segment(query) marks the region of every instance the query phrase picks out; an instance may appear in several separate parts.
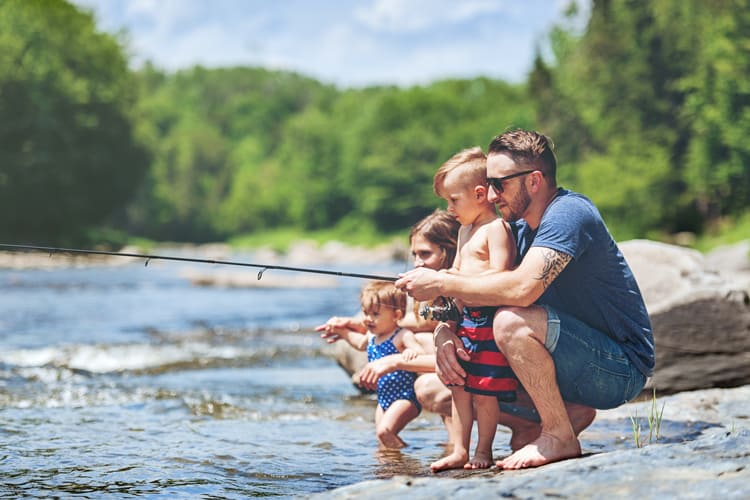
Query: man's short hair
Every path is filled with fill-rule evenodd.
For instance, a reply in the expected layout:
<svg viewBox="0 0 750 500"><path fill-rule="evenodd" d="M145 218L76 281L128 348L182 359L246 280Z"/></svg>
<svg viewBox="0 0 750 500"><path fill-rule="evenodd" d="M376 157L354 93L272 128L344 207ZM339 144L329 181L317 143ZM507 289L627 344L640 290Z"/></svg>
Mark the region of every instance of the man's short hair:
<svg viewBox="0 0 750 500"><path fill-rule="evenodd" d="M501 153L508 155L519 167L530 167L541 171L555 186L556 180L556 158L553 150L554 145L551 139L545 135L538 132L516 129L500 134L493 139L488 148L488 155Z"/></svg>

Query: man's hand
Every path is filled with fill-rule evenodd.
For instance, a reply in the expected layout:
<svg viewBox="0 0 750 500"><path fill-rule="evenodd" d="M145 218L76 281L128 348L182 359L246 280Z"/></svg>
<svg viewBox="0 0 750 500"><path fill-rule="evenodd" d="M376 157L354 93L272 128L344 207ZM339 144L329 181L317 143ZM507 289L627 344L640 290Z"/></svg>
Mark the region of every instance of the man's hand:
<svg viewBox="0 0 750 500"><path fill-rule="evenodd" d="M399 279L395 283L396 287L406 292L418 301L425 301L432 300L441 295L441 286L443 279L446 274L428 268L420 267L399 275Z"/></svg>
<svg viewBox="0 0 750 500"><path fill-rule="evenodd" d="M376 390L378 381L381 377L397 369L396 362L399 355L390 355L367 363L359 373L359 380L358 384L362 387L371 390Z"/></svg>
<svg viewBox="0 0 750 500"><path fill-rule="evenodd" d="M439 325L435 335L436 361L436 372L440 380L447 386L465 384L466 373L461 366L458 360L460 358L465 361L469 361L470 357L459 338L446 327L442 325Z"/></svg>

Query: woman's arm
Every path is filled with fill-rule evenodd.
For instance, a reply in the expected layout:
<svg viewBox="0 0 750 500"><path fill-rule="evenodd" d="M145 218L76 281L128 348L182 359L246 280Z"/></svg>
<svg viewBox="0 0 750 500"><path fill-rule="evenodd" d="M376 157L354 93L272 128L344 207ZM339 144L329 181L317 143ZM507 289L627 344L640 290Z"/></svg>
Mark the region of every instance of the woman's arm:
<svg viewBox="0 0 750 500"><path fill-rule="evenodd" d="M424 350L421 344L413 332L409 330L404 328L399 333L394 340L395 344L400 351L403 351L407 349L414 351L419 354L423 354Z"/></svg>
<svg viewBox="0 0 750 500"><path fill-rule="evenodd" d="M411 360L407 361L399 354L393 354L368 363L360 372L359 377L359 385L368 389L373 390L377 388L377 383L380 377L397 370L404 370L419 373L431 373L435 371L435 354L421 354Z"/></svg>

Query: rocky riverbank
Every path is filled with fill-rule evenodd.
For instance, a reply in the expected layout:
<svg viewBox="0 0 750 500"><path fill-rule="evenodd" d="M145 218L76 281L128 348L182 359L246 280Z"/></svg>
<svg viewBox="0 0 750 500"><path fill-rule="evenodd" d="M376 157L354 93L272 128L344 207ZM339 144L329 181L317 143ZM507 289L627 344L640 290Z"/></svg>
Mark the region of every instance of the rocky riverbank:
<svg viewBox="0 0 750 500"><path fill-rule="evenodd" d="M620 244L643 292L653 322L657 356L655 375L650 379L647 394L654 387L662 394L673 394L657 398L657 408L664 406L660 439L648 442L649 423L653 399L625 405L617 409L600 412L593 425L581 434L583 457L524 471L503 471L495 469L477 472L452 471L423 477L404 477L360 483L320 495L326 498L354 498L407 497L411 499L471 497L548 498L750 498L750 384L750 246L747 241L703 255L690 249L642 240L634 240ZM632 429L632 417L640 424L642 447L634 446L635 434L612 436L612 429ZM334 356L348 372L355 373L363 360L337 352ZM603 434L609 445L599 447Z"/></svg>
<svg viewBox="0 0 750 500"><path fill-rule="evenodd" d="M661 431L667 435L648 442L648 425L645 418L650 414L653 401L630 403L617 409L599 412L594 424L580 435L584 456L532 469L517 471L503 471L496 468L477 472L451 471L426 477L395 477L391 479L367 481L316 495L310 498L345 499L405 498L416 499L505 497L510 498L661 498L695 498L750 499L750 385L731 389L714 389L686 392L657 399L657 409L663 408ZM591 442L596 440L598 430L614 422L621 426L624 420L630 422L631 416L641 423L642 447L633 446L634 436L625 436L618 450L602 452L590 449Z"/></svg>

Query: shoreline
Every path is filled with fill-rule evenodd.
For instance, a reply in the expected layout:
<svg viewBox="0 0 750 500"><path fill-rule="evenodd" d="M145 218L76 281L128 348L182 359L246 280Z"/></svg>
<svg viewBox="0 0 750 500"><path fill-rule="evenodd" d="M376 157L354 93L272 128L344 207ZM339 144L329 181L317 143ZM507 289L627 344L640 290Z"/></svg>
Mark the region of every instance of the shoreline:
<svg viewBox="0 0 750 500"><path fill-rule="evenodd" d="M632 402L611 410L600 411L592 426L581 433L581 442L585 452L582 456L534 468L510 471L494 468L478 471L446 471L426 477L403 476L365 481L310 496L310 498L358 499L401 498L462 498L470 495L477 498L507 497L512 498L727 498L748 498L750 494L750 419L750 385L727 389L711 389L683 392L658 399L658 406L664 405L663 424L683 423L686 429L695 430L681 439L647 442L642 446L603 452L586 451L587 431L596 434L595 424L601 420L626 421L635 417L641 421L641 435L648 436L649 430L645 421L650 411L651 401ZM633 440L633 435L621 437L623 441Z"/></svg>
<svg viewBox="0 0 750 500"><path fill-rule="evenodd" d="M230 260L243 259L249 256L255 261L275 265L283 263L301 265L376 263L406 260L410 258L408 246L404 243L390 242L371 248L346 244L338 241L330 241L320 245L308 240L301 240L291 245L287 252L278 252L267 246L248 249L236 249L225 243L191 244L168 244L158 245L148 252L137 246L125 246L116 253L134 253L146 255L156 255L187 257L211 260ZM93 266L117 266L124 265L143 259L143 257L119 256L114 255L78 254L59 252L0 250L0 269L45 269L78 268Z"/></svg>

